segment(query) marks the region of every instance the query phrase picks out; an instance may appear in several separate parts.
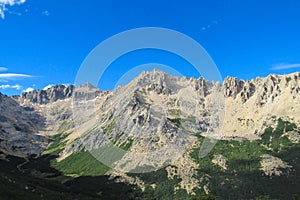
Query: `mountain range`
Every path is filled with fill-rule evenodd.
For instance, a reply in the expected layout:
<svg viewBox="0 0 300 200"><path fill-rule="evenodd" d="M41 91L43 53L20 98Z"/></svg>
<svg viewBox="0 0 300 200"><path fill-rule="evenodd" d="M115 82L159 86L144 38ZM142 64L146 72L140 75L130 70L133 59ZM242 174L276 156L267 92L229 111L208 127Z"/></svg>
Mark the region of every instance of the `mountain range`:
<svg viewBox="0 0 300 200"><path fill-rule="evenodd" d="M9 97L0 93L0 162L13 162L9 159L26 159L18 168L23 173L22 167L46 157L53 156L48 165L70 179L75 180L84 176L107 176L116 183L130 184L138 194L130 192L134 197L153 199L224 198L228 199L281 198L287 194L289 199L300 193L295 188L300 188L299 179L300 162L298 156L300 133L300 72L284 75L270 75L264 78L257 78L245 81L230 77L226 77L223 82L210 82L201 77L197 79L193 78L171 76L161 71L156 70L149 72L143 72L128 84L110 91L103 91L87 83L81 86L65 85L57 85L44 90L36 90ZM31 177L48 180L51 173L47 175L33 167L28 169ZM285 192L274 192L274 188L281 188L283 183L290 188ZM259 190L257 182L267 188ZM244 178L253 175L252 180ZM33 183L30 187L37 189ZM220 187L228 189L224 192Z"/></svg>

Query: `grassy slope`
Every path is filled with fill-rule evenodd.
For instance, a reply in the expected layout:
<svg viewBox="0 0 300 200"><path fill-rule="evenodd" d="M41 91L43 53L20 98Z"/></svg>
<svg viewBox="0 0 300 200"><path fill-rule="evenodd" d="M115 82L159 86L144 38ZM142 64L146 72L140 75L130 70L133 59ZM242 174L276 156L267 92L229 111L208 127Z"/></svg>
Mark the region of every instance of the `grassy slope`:
<svg viewBox="0 0 300 200"><path fill-rule="evenodd" d="M82 176L99 176L103 175L111 169L100 162L89 152L82 149L81 151L74 153L60 162L53 160L51 162L51 166L60 171L65 175L77 177ZM46 150L43 154L46 155L58 155L63 149L67 143L65 139L68 137L68 132L67 134L69 123L63 122L60 126L58 130L58 134L51 137L52 142L48 146ZM133 143L133 139L129 138L125 141L121 142L119 140L120 138L115 139L117 140L111 142L120 148L124 150L129 151ZM109 134L115 125L115 121L113 121L104 129L106 134Z"/></svg>
<svg viewBox="0 0 300 200"><path fill-rule="evenodd" d="M111 169L104 165L93 157L88 151L80 150L82 151L74 153L62 161L58 162L54 159L51 162L51 166L60 171L65 175L77 177L82 176L98 176L103 175ZM48 146L46 150L43 154L46 155L53 155L58 156L65 146L66 142L65 140L68 135L62 127L67 123L63 123L58 130L62 130L59 133L51 137L52 142Z"/></svg>
<svg viewBox="0 0 300 200"><path fill-rule="evenodd" d="M60 125L57 134L51 137L51 142L48 146L42 157L36 159L32 158L28 162L23 159L14 157L9 157L9 162L0 160L0 199L48 199L104 199L134 199L133 195L138 195L140 190L133 190L133 187L123 183L116 183L108 177L104 175L109 169L94 158L89 152L81 151L73 154L61 162L56 162L56 158L63 149L65 147L69 123L65 122ZM21 166L21 171L16 167L23 163L27 163Z"/></svg>
<svg viewBox="0 0 300 200"><path fill-rule="evenodd" d="M183 190L178 190L175 194L174 189L180 180L176 179L172 180L168 180L165 168L154 172L143 174L135 174L130 176L137 176L146 183L146 189L144 193L136 192L135 199L214 199L215 197L219 199L270 199L274 198L283 199L292 199L295 195L299 195L300 181L300 160L300 144L293 144L286 138L281 135L286 131L297 129L294 124L279 119L277 129L268 128L260 141L219 141L209 155L202 159L198 158L199 148L194 149L191 155L195 162L199 163L198 178L210 176L208 180L203 180L201 186L207 184L213 195L205 196L203 190L196 191L197 197L191 197ZM87 175L96 176L100 176L107 172L108 168L100 163L92 156L87 152L81 151L72 155L59 163L52 161L52 166L67 175L78 176ZM278 157L292 165L294 170L290 172L288 176L274 177L265 176L260 169L260 156L266 153ZM65 135L61 132L60 136L55 136L53 143L49 145L47 151L51 154L56 154L60 151L64 144ZM214 165L211 161L215 154L221 154L228 159L228 170L224 170ZM130 140L121 146L128 151L133 141ZM152 189L151 184L156 184L156 189ZM108 133L113 125L113 124L107 128ZM204 139L199 136L201 142ZM267 149L271 146L271 150Z"/></svg>
<svg viewBox="0 0 300 200"><path fill-rule="evenodd" d="M52 166L62 172L63 174L71 176L99 176L104 175L108 170L109 172L110 168L101 163L91 155L88 151L82 151L84 150L81 151L73 154L60 162L57 162L53 160L51 163Z"/></svg>

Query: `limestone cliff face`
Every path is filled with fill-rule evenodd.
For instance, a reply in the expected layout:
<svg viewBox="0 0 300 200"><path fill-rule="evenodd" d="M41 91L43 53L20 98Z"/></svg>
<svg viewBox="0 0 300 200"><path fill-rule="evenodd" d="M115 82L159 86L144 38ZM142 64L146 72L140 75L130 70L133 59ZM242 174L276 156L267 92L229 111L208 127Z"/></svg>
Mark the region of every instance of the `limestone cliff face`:
<svg viewBox="0 0 300 200"><path fill-rule="evenodd" d="M107 134L109 140L118 140L119 145L132 139L132 151L143 151L152 150L171 141L178 145L188 143L193 143L194 139L191 132L213 137L231 139L239 138L258 139L266 126L272 123L272 116L287 118L296 123L300 124L300 72L286 75L270 75L265 78L258 78L246 81L231 77L227 77L222 84L210 82L201 77L197 79L184 77L182 78L170 76L162 72L155 70L151 72L144 72L129 84L112 91L102 91L88 84L79 87L58 85L45 90L39 90L23 94L13 99L2 96L1 98L11 102L9 107L2 100L0 103L3 108L3 113L9 113L9 110L22 109L20 117L26 118L29 123L36 124L37 115L44 117L44 128L34 130L43 135L50 135L56 132L60 124L66 121L71 122L67 146L62 155L64 157L84 146L88 148L99 147ZM2 124L3 130L9 133L13 131ZM25 107L29 107L32 111L23 111ZM16 122L20 124L15 116L11 116ZM106 128L113 124L108 133ZM29 132L34 132L31 128Z"/></svg>
<svg viewBox="0 0 300 200"><path fill-rule="evenodd" d="M300 97L299 93L300 79L300 72L287 75L271 75L265 78L257 78L250 81L239 80L235 78L227 77L222 84L210 82L201 77L198 79L173 77L157 70L150 72L144 72L129 84L112 91L103 92L92 86L75 88L72 96L63 100L51 102L41 106L39 103L30 104L46 117L48 125L58 125L65 121L71 122L67 145L60 158L61 160L82 148L92 150L112 142L118 147L130 142L132 152L143 153L152 152L168 144L173 144L177 147L185 149L196 141L192 133L196 133L215 138L232 139L246 138L251 139L259 139L265 128L273 123L272 116L287 118L291 121L299 124ZM128 169L138 168L137 163L149 164L149 160L154 162L155 155L136 158L140 162L127 162ZM165 155L160 155L160 162L164 162L168 155L181 156L170 148ZM49 128L47 134L53 134L58 126ZM26 104L26 98L20 98L21 103ZM124 166L124 161L116 164Z"/></svg>
<svg viewBox="0 0 300 200"><path fill-rule="evenodd" d="M293 73L295 74L283 75L270 75L265 78L257 78L250 81L246 81L240 80L239 82L237 78L227 77L224 81L223 85L224 89L224 93L226 97L230 97L239 98L238 94L244 103L251 97L254 95L257 96L257 105L261 106L267 103L271 98L272 103L276 97L279 97L286 88L289 88L292 98L295 99L297 94L299 94L299 79L300 73Z"/></svg>
<svg viewBox="0 0 300 200"><path fill-rule="evenodd" d="M250 81L239 81L236 79L226 78L223 85L225 92L226 99L225 100L225 116L221 133L223 137L240 137L255 138L261 134L264 129L271 121L272 116L287 118L299 124L300 122L300 116L299 112L300 108L300 72L287 75L270 75L265 78L257 78Z"/></svg>

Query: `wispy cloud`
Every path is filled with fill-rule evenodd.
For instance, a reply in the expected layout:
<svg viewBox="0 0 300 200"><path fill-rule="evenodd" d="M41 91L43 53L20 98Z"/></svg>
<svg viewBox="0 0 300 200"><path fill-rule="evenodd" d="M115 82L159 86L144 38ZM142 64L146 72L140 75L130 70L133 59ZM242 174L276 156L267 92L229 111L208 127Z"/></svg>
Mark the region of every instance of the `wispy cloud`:
<svg viewBox="0 0 300 200"><path fill-rule="evenodd" d="M0 72L3 72L1 73L0 74L0 83L3 83L0 85L0 89L4 90L8 89L12 89L19 90L23 89L23 86L22 86L14 81L19 80L26 79L36 77L28 74L18 73L2 73L5 72L9 69L5 67L0 67ZM28 88L23 91L31 91L34 89L30 87L28 87Z"/></svg>
<svg viewBox="0 0 300 200"><path fill-rule="evenodd" d="M9 69L5 67L0 67L0 72L7 71Z"/></svg>
<svg viewBox="0 0 300 200"><path fill-rule="evenodd" d="M215 20L211 21L211 23L205 26L202 26L201 29L203 31L207 30L213 27L214 26L218 25L220 20Z"/></svg>
<svg viewBox="0 0 300 200"><path fill-rule="evenodd" d="M51 13L47 10L46 10L42 12L42 15L47 16L51 15L49 14Z"/></svg>
<svg viewBox="0 0 300 200"><path fill-rule="evenodd" d="M34 88L30 87L28 87L28 88L22 91L23 92L30 92L34 90Z"/></svg>
<svg viewBox="0 0 300 200"><path fill-rule="evenodd" d="M7 6L11 6L18 5L22 4L26 2L26 0L0 0L0 16L3 20L5 17L5 12L9 11L8 10Z"/></svg>
<svg viewBox="0 0 300 200"><path fill-rule="evenodd" d="M289 64L287 63L281 63L283 64L278 64L274 65L269 69L274 70L284 70L289 69L300 68L300 63Z"/></svg>
<svg viewBox="0 0 300 200"><path fill-rule="evenodd" d="M13 73L3 73L1 74L0 75L0 80L3 79L9 80L13 79L24 78L31 78L35 76L25 74Z"/></svg>
<svg viewBox="0 0 300 200"><path fill-rule="evenodd" d="M18 84L12 85L6 84L4 85L0 85L0 89L14 89L19 90L23 87Z"/></svg>

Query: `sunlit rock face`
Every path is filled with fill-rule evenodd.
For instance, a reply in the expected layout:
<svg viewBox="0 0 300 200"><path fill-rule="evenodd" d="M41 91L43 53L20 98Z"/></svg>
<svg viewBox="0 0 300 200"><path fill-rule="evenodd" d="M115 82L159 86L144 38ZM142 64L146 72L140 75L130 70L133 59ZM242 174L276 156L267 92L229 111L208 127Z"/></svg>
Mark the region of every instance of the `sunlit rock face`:
<svg viewBox="0 0 300 200"><path fill-rule="evenodd" d="M272 116L286 118L298 124L300 123L300 94L300 72L287 75L270 75L265 78L258 78L246 81L228 77L222 83L216 82L210 82L201 77L197 79L171 76L157 70L149 72L143 72L127 85L111 91L102 91L88 83L79 87L60 85L54 86L44 90L39 90L21 94L12 98L1 95L1 132L0 139L2 149L15 149L15 143L22 144L41 137L57 133L62 123L69 122L65 128L69 135L67 139L65 150L60 154L60 160L83 148L90 150L96 149L110 143L118 147L130 147L130 151L137 155L142 153L150 155L141 157L139 161L127 161L128 169L133 169L146 162L163 164L167 161L172 162L169 155L175 159L187 151L191 145L196 142L195 134L200 134L209 137L220 139L237 139L241 138L258 139L266 127L272 123ZM39 153L44 147L44 143L37 142L24 153ZM127 157L134 156L126 152ZM125 165L121 162L114 165ZM14 135L18 135L21 139L17 139ZM159 151L163 149L164 154ZM158 153L163 156L156 156Z"/></svg>

